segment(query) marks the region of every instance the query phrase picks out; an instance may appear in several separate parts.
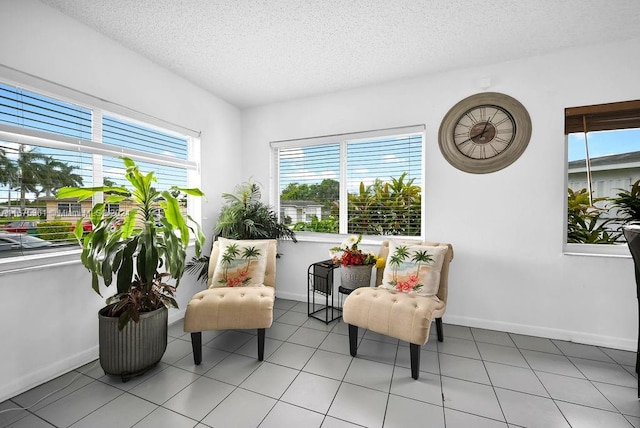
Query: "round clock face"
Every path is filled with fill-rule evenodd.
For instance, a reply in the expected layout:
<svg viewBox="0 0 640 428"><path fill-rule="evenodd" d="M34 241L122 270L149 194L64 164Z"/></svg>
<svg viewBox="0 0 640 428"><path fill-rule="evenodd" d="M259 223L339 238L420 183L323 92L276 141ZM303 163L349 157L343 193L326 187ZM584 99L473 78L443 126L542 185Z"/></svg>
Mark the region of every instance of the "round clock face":
<svg viewBox="0 0 640 428"><path fill-rule="evenodd" d="M516 100L504 94L492 93L480 93L467 98L459 102L447 113L440 127L439 142L442 153L449 162L458 169L473 173L485 173L497 171L513 163L522 153L528 144L531 132L531 124L529 116L525 108Z"/></svg>
<svg viewBox="0 0 640 428"><path fill-rule="evenodd" d="M513 141L515 134L515 121L510 113L499 106L489 105L483 105L469 109L459 118L454 129L454 140L456 148L464 155L472 159L487 159L498 155L508 148Z"/></svg>

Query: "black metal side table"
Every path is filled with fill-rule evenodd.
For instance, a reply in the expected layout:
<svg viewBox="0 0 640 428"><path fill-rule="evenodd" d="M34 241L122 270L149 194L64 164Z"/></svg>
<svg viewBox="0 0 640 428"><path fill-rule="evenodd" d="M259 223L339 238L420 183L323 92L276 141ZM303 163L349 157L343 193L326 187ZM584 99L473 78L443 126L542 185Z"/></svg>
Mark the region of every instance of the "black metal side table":
<svg viewBox="0 0 640 428"><path fill-rule="evenodd" d="M319 320L327 324L341 317L343 308L335 306L334 297L334 270L340 266L329 259L311 264L308 268L308 316ZM317 298L319 303L315 303Z"/></svg>
<svg viewBox="0 0 640 428"><path fill-rule="evenodd" d="M338 288L339 295L338 296L338 300L339 300L338 304L341 309L343 307L343 303L346 298L349 294L355 290L354 288L350 288L340 285Z"/></svg>

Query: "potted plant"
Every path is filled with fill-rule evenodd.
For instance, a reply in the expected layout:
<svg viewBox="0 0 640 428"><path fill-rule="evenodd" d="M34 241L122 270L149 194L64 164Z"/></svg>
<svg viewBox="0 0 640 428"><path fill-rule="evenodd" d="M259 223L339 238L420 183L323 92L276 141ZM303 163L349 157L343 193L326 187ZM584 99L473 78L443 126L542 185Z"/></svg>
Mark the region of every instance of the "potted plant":
<svg viewBox="0 0 640 428"><path fill-rule="evenodd" d="M75 236L82 245L81 262L91 273L93 290L100 295L100 278L107 288L116 281L116 293L107 299L107 306L99 311L99 336L100 362L106 374L121 376L124 380L143 373L157 364L166 350L168 307L178 307L174 295L184 271L186 251L192 233L195 237L195 251L198 256L205 239L197 223L181 212L178 196L183 193L194 196L205 196L200 189L174 187L164 191L157 191L152 185L157 181L153 172L143 174L131 159L124 157L123 161L126 168L125 178L131 186L66 187L57 191L56 198L75 198L79 201L85 200L100 192L105 193L105 201L94 205L89 215L93 227L83 235L82 219L79 219L74 231ZM104 216L104 204L120 204L130 204L131 208L121 216ZM163 212L163 217L157 218L157 212ZM187 218L193 223L191 227L187 222Z"/></svg>
<svg viewBox="0 0 640 428"><path fill-rule="evenodd" d="M362 235L351 236L339 246L330 249L330 254L334 263L341 265L340 273L341 277L341 285L345 288L353 289L370 285L373 266L381 265L384 260L378 260L375 253L371 252L365 252L357 247L362 239Z"/></svg>
<svg viewBox="0 0 640 428"><path fill-rule="evenodd" d="M640 179L632 183L629 189L616 189L621 191L612 199L612 206L618 209L618 214L622 214L621 220L625 223L640 221Z"/></svg>
<svg viewBox="0 0 640 428"><path fill-rule="evenodd" d="M234 193L223 193L222 197L226 202L222 209L214 230L214 241L219 237L238 240L255 239L290 239L294 242L297 242L294 231L278 219L276 213L266 204L261 201L261 193L259 185L250 180L236 186ZM197 273L199 280L206 283L208 278L208 268L210 256L194 257L187 265L186 270L191 273Z"/></svg>

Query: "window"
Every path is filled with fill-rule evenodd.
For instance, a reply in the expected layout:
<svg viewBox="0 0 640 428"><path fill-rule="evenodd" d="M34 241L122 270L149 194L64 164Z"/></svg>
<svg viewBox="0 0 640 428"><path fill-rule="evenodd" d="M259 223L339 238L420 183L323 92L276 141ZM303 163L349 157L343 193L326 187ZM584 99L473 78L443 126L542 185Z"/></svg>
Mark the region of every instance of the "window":
<svg viewBox="0 0 640 428"><path fill-rule="evenodd" d="M619 244L625 242L620 227L627 220L621 205L619 194L632 191L632 187L640 178L640 100L570 108L565 109L565 133L567 137L568 162L567 167L567 244Z"/></svg>
<svg viewBox="0 0 640 428"><path fill-rule="evenodd" d="M85 217L95 201L60 200L55 198L57 190L65 186L80 186L123 185L125 169L120 156L127 156L135 160L143 172L154 171L157 179L156 189L163 190L175 185L183 187L199 187L196 162L190 159L193 145L197 143L195 136L163 128L112 112L106 112L103 106L95 107L82 105L0 82L0 236L4 239L0 250L0 262L18 256L48 252L57 252L79 248L72 234L78 219ZM106 215L123 214L127 209L126 200L119 204L107 204ZM185 211L190 209L186 196L182 202ZM82 224L86 231L91 224Z"/></svg>
<svg viewBox="0 0 640 428"><path fill-rule="evenodd" d="M276 175L277 202L281 219L298 231L351 234L375 235L420 236L422 228L423 144L424 125L410 127L289 141L272 142Z"/></svg>
<svg viewBox="0 0 640 428"><path fill-rule="evenodd" d="M68 203L59 202L57 205L57 215L63 217L70 216L77 217L82 215L82 209L80 203Z"/></svg>
<svg viewBox="0 0 640 428"><path fill-rule="evenodd" d="M118 215L120 211L120 206L121 205L117 204L110 203L105 205L105 214L108 215Z"/></svg>

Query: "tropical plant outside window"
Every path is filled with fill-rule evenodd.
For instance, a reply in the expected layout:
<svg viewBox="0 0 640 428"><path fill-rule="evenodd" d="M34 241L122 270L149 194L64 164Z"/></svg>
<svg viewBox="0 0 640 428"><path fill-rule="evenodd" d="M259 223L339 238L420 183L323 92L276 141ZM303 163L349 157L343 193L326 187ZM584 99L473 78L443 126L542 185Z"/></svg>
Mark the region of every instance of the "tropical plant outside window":
<svg viewBox="0 0 640 428"><path fill-rule="evenodd" d="M77 242L72 234L78 220L89 212L94 201L57 200L54 195L58 189L67 186L115 186L124 184L124 170L120 156L134 157L143 173L154 170L158 179L157 188L163 190L173 186L188 187L187 178L188 170L195 170L195 162L188 161L188 149L194 138L164 129L88 106L0 82L0 259L45 252L56 252L77 248ZM123 215L127 210L127 202L106 206L105 215ZM186 196L180 200L186 211ZM81 227L91 227L88 221Z"/></svg>
<svg viewBox="0 0 640 428"><path fill-rule="evenodd" d="M277 172L277 202L281 219L296 231L369 235L420 236L422 223L423 143L423 125L405 128L272 143Z"/></svg>
<svg viewBox="0 0 640 428"><path fill-rule="evenodd" d="M567 139L568 158L567 171L567 244L620 244L625 243L621 228L628 221L640 218L633 215L633 206L640 207L640 101L624 102L572 108L566 109L565 132Z"/></svg>

